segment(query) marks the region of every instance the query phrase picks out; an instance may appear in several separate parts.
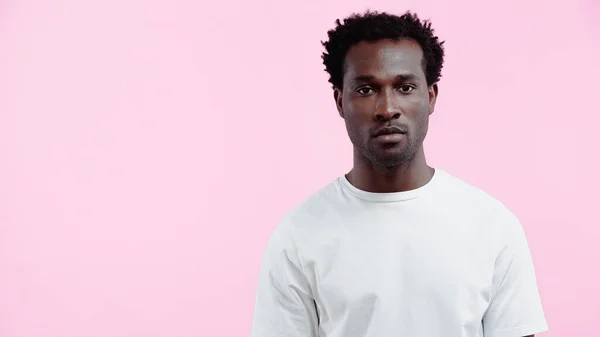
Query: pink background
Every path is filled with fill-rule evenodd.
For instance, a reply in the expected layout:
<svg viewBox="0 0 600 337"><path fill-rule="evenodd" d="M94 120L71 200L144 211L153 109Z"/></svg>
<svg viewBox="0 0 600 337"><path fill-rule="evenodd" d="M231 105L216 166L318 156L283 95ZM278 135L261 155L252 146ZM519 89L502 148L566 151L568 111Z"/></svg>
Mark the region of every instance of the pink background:
<svg viewBox="0 0 600 337"><path fill-rule="evenodd" d="M351 150L342 120L338 117L320 58L321 43L335 19L366 8L367 1L196 1L120 0L86 1L64 0L6 0L0 3L0 337L143 337L247 336L250 332L258 267L270 232L287 210L351 167ZM447 57L438 103L426 144L429 162L489 191L510 206L521 219L529 237L550 329L546 337L600 337L600 250L598 132L600 105L598 100L600 12L597 1L386 1L368 1L370 8L401 13L409 8L432 20L440 36L446 40Z"/></svg>

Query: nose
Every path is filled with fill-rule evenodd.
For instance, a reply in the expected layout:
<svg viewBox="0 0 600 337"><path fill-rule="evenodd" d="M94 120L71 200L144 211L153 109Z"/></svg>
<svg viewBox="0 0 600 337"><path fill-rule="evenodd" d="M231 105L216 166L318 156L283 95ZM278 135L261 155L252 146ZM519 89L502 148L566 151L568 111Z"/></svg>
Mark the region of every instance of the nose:
<svg viewBox="0 0 600 337"><path fill-rule="evenodd" d="M397 98L398 100L397 93L392 89L387 89L381 91L377 101L377 105L375 111L374 117L376 121L385 121L399 118L401 114L398 105Z"/></svg>

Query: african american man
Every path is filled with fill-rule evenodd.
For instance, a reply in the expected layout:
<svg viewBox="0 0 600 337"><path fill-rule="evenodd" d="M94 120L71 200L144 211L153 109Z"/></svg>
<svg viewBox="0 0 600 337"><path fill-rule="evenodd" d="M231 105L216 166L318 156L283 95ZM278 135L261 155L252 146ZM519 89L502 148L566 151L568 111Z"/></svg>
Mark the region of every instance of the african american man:
<svg viewBox="0 0 600 337"><path fill-rule="evenodd" d="M429 20L422 21L411 11L399 16L386 13L367 11L336 22L336 27L328 32L328 41L324 42L323 63L329 76L338 113L344 121L353 149L353 167L289 212L272 233L262 264L256 298L252 337L523 337L546 331L547 325L540 298L533 264L525 233L517 217L498 200L441 169L430 167L425 158L423 143L427 133L430 115L434 112L444 55L443 42L435 36Z"/></svg>

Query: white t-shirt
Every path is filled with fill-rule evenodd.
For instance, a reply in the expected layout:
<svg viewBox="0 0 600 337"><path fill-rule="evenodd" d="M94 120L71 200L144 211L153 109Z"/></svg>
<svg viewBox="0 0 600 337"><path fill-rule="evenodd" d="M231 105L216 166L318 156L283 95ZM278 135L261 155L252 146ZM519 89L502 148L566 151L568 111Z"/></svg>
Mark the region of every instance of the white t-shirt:
<svg viewBox="0 0 600 337"><path fill-rule="evenodd" d="M372 193L357 189L342 176L309 198L290 212L272 234L261 268L251 337L519 337L547 331L547 326L536 282L535 272L525 234L519 221L504 205L484 192L437 168L432 180L421 188L405 192L391 193Z"/></svg>

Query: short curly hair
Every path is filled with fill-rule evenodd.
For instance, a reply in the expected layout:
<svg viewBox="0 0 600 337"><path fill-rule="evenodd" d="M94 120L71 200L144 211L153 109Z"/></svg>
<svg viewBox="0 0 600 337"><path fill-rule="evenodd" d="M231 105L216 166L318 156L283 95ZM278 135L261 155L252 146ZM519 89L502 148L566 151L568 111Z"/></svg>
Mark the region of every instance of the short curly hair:
<svg viewBox="0 0 600 337"><path fill-rule="evenodd" d="M417 41L423 50L423 68L428 86L440 81L444 55L444 41L440 41L438 37L434 35L434 31L431 27L431 23L427 20L421 21L417 15L408 11L401 16L393 15L387 13L368 10L362 14L354 14L344 19L342 24L338 18L335 28L328 31L328 41L321 42L325 49L322 58L325 70L330 76L329 81L335 89L342 89L345 57L350 48L361 41L374 42L385 39L397 40L407 38Z"/></svg>

